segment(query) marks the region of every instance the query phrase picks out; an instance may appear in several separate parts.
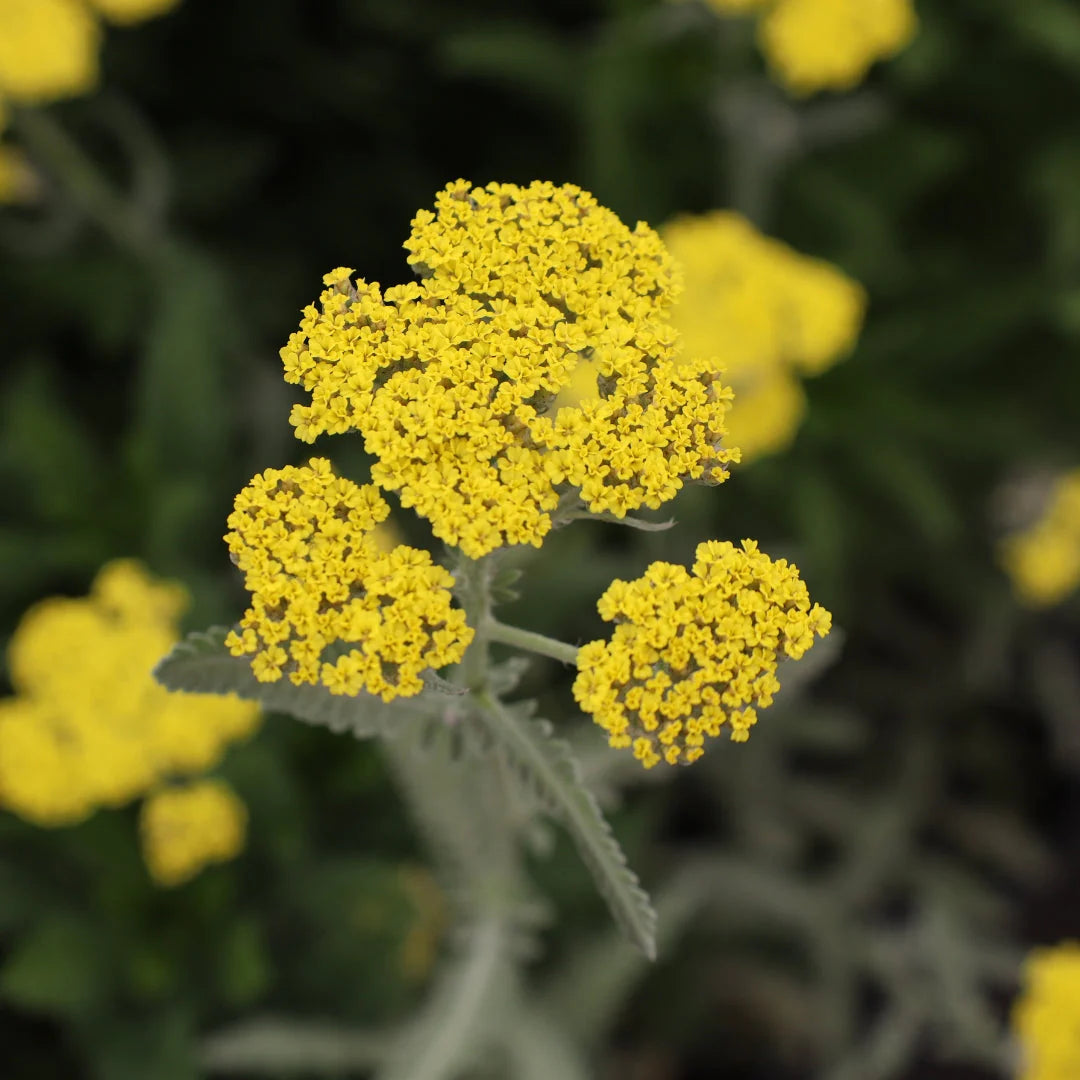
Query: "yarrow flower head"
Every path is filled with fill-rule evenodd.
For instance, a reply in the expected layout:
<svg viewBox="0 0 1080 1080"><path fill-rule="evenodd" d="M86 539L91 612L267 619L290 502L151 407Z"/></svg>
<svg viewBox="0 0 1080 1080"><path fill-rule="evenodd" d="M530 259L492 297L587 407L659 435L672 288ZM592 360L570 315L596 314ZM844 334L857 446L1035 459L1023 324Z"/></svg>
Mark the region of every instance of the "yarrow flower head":
<svg viewBox="0 0 1080 1080"><path fill-rule="evenodd" d="M151 875L158 884L169 887L179 885L193 878L208 864L231 860L243 849L247 823L246 807L227 784L218 780L203 780L183 786L170 786L158 790L141 805L140 828L144 859Z"/></svg>
<svg viewBox="0 0 1080 1080"><path fill-rule="evenodd" d="M1080 1075L1080 943L1068 942L1053 947L1037 949L1030 954L1025 965L1023 990L1013 1009L1012 1026L1021 1043L1022 1063L1017 1080L1071 1080Z"/></svg>
<svg viewBox="0 0 1080 1080"><path fill-rule="evenodd" d="M764 236L736 212L716 211L703 215L678 217L662 229L663 239L684 273L685 289L672 311L672 320L691 356L714 356L735 390L735 401L727 420L730 439L740 447L744 461L785 448L794 437L806 408L799 375L817 375L844 357L856 343L865 312L866 296L860 285L826 262L800 254L779 241Z"/></svg>
<svg viewBox="0 0 1080 1080"><path fill-rule="evenodd" d="M233 655L250 657L256 678L269 683L287 674L294 684L322 684L332 692L351 696L364 689L385 699L416 695L423 689L422 673L460 660L473 635L462 610L451 607L452 574L433 563L428 553L401 544L388 551L377 527L390 512L374 485L361 486L333 474L328 460L315 458L306 466L269 469L258 476L237 496L226 541L252 595L251 606L226 642Z"/></svg>
<svg viewBox="0 0 1080 1080"><path fill-rule="evenodd" d="M1031 526L1016 533L1004 541L1001 554L1002 561L1019 597L1033 607L1044 607L1059 603L1080 585L1080 467L1063 474L1054 485L1042 515Z"/></svg>
<svg viewBox="0 0 1080 1080"><path fill-rule="evenodd" d="M671 764L693 762L702 755L706 738L718 737L726 724L734 741L744 741L757 718L756 709L768 706L780 685L776 676L780 655L797 659L831 629L831 615L810 599L796 567L782 559L773 561L748 539L740 547L716 541L699 544L692 570L664 562L653 562L642 577L632 582L614 581L601 598L597 608L604 619L616 624L610 641L596 640L580 648L577 661L579 670L573 689L576 700L607 731L612 748L629 748L647 769L663 760Z"/></svg>
<svg viewBox="0 0 1080 1080"><path fill-rule="evenodd" d="M654 509L675 495L686 479L721 482L738 453L725 445L724 418L732 397L710 362L685 360L667 314L680 285L670 257L656 233L641 222L632 231L579 187L547 183L471 185L457 180L437 196L435 212L419 211L405 246L420 282L381 290L341 268L327 275L319 305L306 308L301 327L282 351L286 379L312 392L311 405L296 405L291 419L301 440L358 430L375 458L371 478L431 521L435 535L475 558L507 544L541 544L562 494L575 493L590 511L623 515L644 505ZM575 406L553 409L554 401L584 360L596 364L596 393Z"/></svg>
<svg viewBox="0 0 1080 1080"><path fill-rule="evenodd" d="M177 620L187 601L180 587L155 581L135 562L124 560L108 564L100 572L87 599L46 599L24 615L9 647L9 665L16 696L0 701L0 802L32 823L51 826L76 822L103 806L120 806L157 785L165 777L201 772L218 762L229 742L250 734L259 722L259 706L228 696L170 693L154 682L150 670L177 640Z"/></svg>

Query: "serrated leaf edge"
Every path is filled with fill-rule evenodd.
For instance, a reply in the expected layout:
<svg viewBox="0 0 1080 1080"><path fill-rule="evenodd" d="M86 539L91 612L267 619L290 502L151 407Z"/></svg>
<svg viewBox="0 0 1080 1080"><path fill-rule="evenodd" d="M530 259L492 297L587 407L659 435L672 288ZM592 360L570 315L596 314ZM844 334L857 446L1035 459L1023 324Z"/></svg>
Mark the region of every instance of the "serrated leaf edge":
<svg viewBox="0 0 1080 1080"><path fill-rule="evenodd" d="M493 737L519 771L525 773L533 789L549 812L564 824L617 922L626 934L651 961L656 957L656 913L593 795L583 782L580 769L569 744L551 734L552 728L547 720L529 718L534 703L508 706L489 696L478 696L478 718L483 724L485 717Z"/></svg>

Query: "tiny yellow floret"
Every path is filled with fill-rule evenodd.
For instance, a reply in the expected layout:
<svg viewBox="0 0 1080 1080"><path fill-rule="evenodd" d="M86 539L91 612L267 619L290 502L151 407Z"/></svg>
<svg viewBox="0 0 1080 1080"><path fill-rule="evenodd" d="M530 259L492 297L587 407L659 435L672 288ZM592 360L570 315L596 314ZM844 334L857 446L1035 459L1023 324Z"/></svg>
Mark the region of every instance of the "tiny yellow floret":
<svg viewBox="0 0 1080 1080"><path fill-rule="evenodd" d="M423 688L423 672L459 662L474 634L461 610L452 607L452 574L432 562L430 554L401 544L388 549L380 527L390 510L374 485L361 486L333 474L328 460L315 458L306 466L267 470L254 478L237 497L225 540L252 596L251 606L226 643L233 655L249 657L258 680L272 682L287 674L294 684L321 684L334 693L352 696L363 690L385 699L418 694Z"/></svg>
<svg viewBox="0 0 1080 1080"><path fill-rule="evenodd" d="M782 559L774 561L758 550L756 543L745 539L740 549L725 541L699 544L692 569L663 562L652 563L641 578L631 582L615 580L599 601L598 609L604 620L616 623L611 639L590 642L579 650L574 695L581 706L608 734L611 747L629 748L647 769L661 762L690 764L703 754L705 739L719 736L726 723L733 741L744 741L757 718L756 708L768 707L780 686L776 676L780 655L798 659L831 628L831 615L811 600L795 566Z"/></svg>
<svg viewBox="0 0 1080 1080"><path fill-rule="evenodd" d="M1043 514L1034 524L1008 538L1002 545L1001 558L1005 569L1012 580L1015 591L1022 601L1034 607L1046 607L1059 603L1080 586L1080 467L1067 472L1058 479L1051 492Z"/></svg>
<svg viewBox="0 0 1080 1080"><path fill-rule="evenodd" d="M1017 1080L1073 1080L1080 1075L1080 943L1066 942L1056 946L1032 950L1025 964L1023 989L1013 1008L1012 1027L1021 1045L1021 1067Z"/></svg>
<svg viewBox="0 0 1080 1080"><path fill-rule="evenodd" d="M235 857L244 846L248 814L243 803L226 783L218 780L202 780L185 786L165 787L153 793L141 806L140 829L144 860L153 879L160 885L168 887L180 885L194 877L208 864L227 861Z"/></svg>
<svg viewBox="0 0 1080 1080"><path fill-rule="evenodd" d="M690 480L719 483L739 453L726 445L724 419L732 397L710 362L687 360L667 316L679 288L678 275L658 234L641 222L632 230L579 187L546 183L472 185L462 179L437 195L435 211L418 211L406 249L419 282L381 290L340 267L327 275L319 304L306 308L301 327L281 352L286 378L311 392L311 404L295 406L291 419L300 440L358 430L373 456L372 479L431 522L435 535L476 559L504 545L542 543L562 494L573 490L588 509L622 516L643 506L658 508ZM556 400L583 361L596 365L597 393L587 401L560 409Z"/></svg>

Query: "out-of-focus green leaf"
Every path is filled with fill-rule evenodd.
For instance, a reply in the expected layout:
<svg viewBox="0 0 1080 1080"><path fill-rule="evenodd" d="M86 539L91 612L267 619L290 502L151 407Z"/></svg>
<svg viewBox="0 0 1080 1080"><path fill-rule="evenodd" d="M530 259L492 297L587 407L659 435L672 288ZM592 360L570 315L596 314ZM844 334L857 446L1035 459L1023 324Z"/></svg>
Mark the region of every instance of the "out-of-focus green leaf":
<svg viewBox="0 0 1080 1080"><path fill-rule="evenodd" d="M175 1080L200 1080L194 1041L190 1023L182 1011L174 1010L141 1017L118 1017L105 1024L90 1028L85 1036L93 1051L93 1080Z"/></svg>
<svg viewBox="0 0 1080 1080"><path fill-rule="evenodd" d="M229 429L225 363L232 340L234 322L226 280L213 261L193 248L176 245L169 248L157 269L157 305L149 329L137 393L136 439L149 467L156 474L166 476L181 472L206 478L224 462Z"/></svg>
<svg viewBox="0 0 1080 1080"><path fill-rule="evenodd" d="M258 1000L273 979L266 944L259 925L253 918L247 917L238 920L231 925L218 953L219 969L219 984L223 998L230 1007L243 1008Z"/></svg>
<svg viewBox="0 0 1080 1080"><path fill-rule="evenodd" d="M531 91L560 105L572 99L579 87L581 61L572 45L566 40L555 36L542 25L532 26L510 24L460 32L449 37L441 46L442 60L449 71L470 76L487 78Z"/></svg>
<svg viewBox="0 0 1080 1080"><path fill-rule="evenodd" d="M104 462L81 421L68 407L55 370L40 362L28 361L17 365L5 382L0 399L0 472L9 476L8 483L14 484L41 518L53 523L69 523L84 516L88 505L99 500L107 475Z"/></svg>
<svg viewBox="0 0 1080 1080"><path fill-rule="evenodd" d="M1041 55L1047 56L1064 65L1073 72L1080 72L1080 10L1069 0L1026 0L1021 4L1003 3L998 0L994 6L1007 9L1008 17L1022 38L1038 49Z"/></svg>
<svg viewBox="0 0 1080 1080"><path fill-rule="evenodd" d="M89 921L58 913L49 916L19 940L0 972L0 997L29 1010L66 1015L84 1014L108 994L110 985L109 961L105 944Z"/></svg>

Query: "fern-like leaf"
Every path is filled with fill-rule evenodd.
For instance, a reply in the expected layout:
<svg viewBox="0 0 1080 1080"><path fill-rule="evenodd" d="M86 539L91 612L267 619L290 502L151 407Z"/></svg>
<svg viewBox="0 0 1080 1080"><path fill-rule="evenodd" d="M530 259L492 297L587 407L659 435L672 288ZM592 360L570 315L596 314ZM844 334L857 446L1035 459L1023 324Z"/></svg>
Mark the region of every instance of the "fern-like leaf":
<svg viewBox="0 0 1080 1080"><path fill-rule="evenodd" d="M267 711L287 713L299 719L341 733L347 732L359 737L392 736L406 723L419 715L430 716L442 711L448 698L437 691L427 691L406 701L387 703L372 695L361 693L355 696L334 695L322 686L295 685L287 679L266 683L257 681L246 658L231 656L224 643L228 628L214 627L207 631L192 633L176 644L170 653L159 662L153 673L156 680L169 690L218 695L232 693L246 700L258 701Z"/></svg>
<svg viewBox="0 0 1080 1080"><path fill-rule="evenodd" d="M531 717L531 702L507 706L489 695L480 698L476 719L487 727L496 746L543 807L567 828L619 926L650 960L656 957L656 914L593 796L581 779L579 767L568 743L552 736L551 724Z"/></svg>

